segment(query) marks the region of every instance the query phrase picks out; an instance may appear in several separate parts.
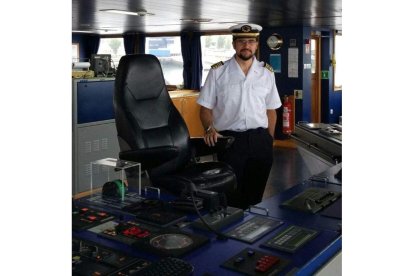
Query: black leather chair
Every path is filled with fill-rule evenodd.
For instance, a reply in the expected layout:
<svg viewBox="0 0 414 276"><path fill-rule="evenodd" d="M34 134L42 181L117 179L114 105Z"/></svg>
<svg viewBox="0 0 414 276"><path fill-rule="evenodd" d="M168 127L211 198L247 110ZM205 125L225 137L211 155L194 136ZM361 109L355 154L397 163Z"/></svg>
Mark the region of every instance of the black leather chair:
<svg viewBox="0 0 414 276"><path fill-rule="evenodd" d="M194 157L209 154L223 149L231 143L231 138L223 138L216 147L208 147L201 138L190 139L187 127L183 119L173 103L166 88L165 82L159 61L154 55L139 54L123 56L120 60L116 76L115 85L114 102L115 118L120 148L120 159L141 162L141 168L148 171L152 185L168 191L175 195L183 195L192 186L199 189L221 192L236 188L236 178L230 166L222 162L196 162Z"/></svg>

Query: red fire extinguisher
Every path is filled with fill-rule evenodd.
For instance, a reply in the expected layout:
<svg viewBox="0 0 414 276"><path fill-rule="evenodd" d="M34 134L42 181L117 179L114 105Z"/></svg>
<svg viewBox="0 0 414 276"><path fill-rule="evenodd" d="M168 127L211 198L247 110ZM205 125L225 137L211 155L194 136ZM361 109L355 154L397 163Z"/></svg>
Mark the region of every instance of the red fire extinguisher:
<svg viewBox="0 0 414 276"><path fill-rule="evenodd" d="M292 105L290 101L289 100L288 96L285 95L284 99L283 108L283 133L286 134L291 134L293 130L293 122Z"/></svg>

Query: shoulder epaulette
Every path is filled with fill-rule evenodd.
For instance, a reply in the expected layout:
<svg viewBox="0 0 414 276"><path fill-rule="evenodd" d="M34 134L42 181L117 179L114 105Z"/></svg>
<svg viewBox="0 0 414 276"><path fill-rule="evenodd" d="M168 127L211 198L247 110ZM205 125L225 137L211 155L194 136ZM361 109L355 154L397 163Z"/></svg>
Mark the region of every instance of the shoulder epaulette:
<svg viewBox="0 0 414 276"><path fill-rule="evenodd" d="M211 64L211 68L216 69L221 66L225 64L221 61L216 63L212 65Z"/></svg>
<svg viewBox="0 0 414 276"><path fill-rule="evenodd" d="M270 72L274 72L273 68L272 67L272 66L267 63L264 63L264 67L270 71Z"/></svg>

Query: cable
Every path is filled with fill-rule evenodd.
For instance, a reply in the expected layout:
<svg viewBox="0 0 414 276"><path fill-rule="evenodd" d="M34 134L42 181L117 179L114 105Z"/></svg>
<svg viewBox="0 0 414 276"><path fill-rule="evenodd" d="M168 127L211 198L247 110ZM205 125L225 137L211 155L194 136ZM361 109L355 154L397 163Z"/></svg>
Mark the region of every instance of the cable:
<svg viewBox="0 0 414 276"><path fill-rule="evenodd" d="M216 234L216 238L219 240L227 240L228 238L229 237L225 234L218 231L213 228L206 222L196 206L195 200L194 197L194 191L191 191L190 195L191 195L192 200L194 208L195 208L197 214L202 222L206 227L207 229Z"/></svg>

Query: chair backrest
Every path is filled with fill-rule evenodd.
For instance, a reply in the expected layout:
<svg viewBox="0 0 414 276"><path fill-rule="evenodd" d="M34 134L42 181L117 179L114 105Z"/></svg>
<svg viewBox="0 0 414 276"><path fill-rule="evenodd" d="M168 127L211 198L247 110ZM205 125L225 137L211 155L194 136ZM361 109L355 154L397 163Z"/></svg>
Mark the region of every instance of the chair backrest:
<svg viewBox="0 0 414 276"><path fill-rule="evenodd" d="M123 56L120 61L116 75L115 83L114 104L115 117L119 143L121 151L156 148L162 146L173 146L178 147L179 153L177 157L170 161L154 169L150 173L154 176L176 171L184 167L189 161L191 157L189 134L186 124L178 111L175 107L167 91L163 74L159 60L154 55L140 54Z"/></svg>

